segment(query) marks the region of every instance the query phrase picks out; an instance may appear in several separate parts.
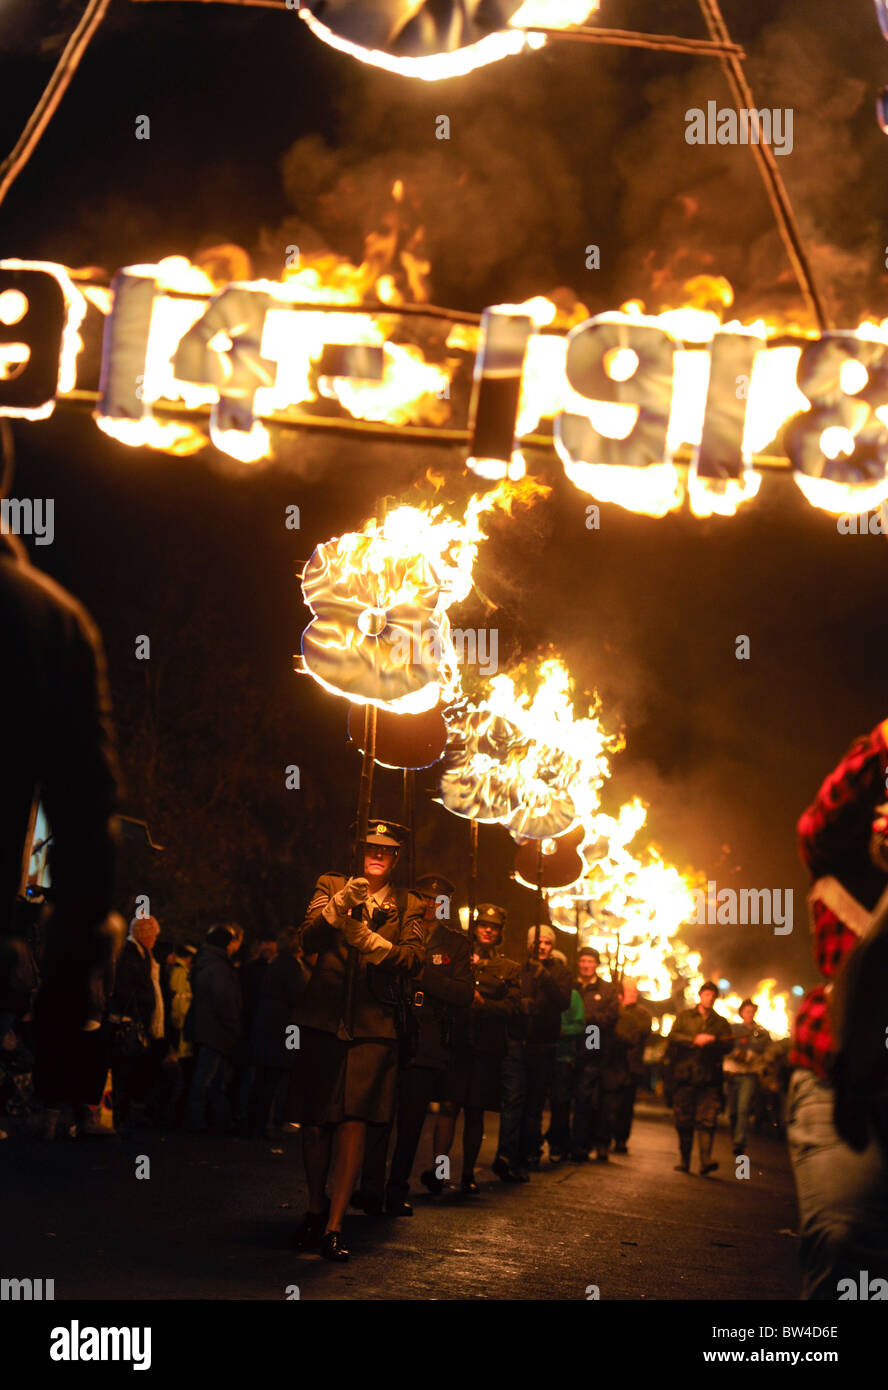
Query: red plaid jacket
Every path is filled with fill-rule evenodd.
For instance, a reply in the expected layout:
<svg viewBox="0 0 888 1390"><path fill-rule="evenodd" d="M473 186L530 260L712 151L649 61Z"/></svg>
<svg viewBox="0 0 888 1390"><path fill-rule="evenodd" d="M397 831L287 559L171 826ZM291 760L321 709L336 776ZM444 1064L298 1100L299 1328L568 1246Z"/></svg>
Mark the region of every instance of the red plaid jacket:
<svg viewBox="0 0 888 1390"><path fill-rule="evenodd" d="M888 882L888 877L873 864L868 851L875 808L887 800L885 775L888 768L888 719L866 736L857 739L824 783L798 823L800 855L814 880L833 875L863 907L871 911ZM834 1046L828 1011L828 985L818 985L804 999L796 1019L789 1062L793 1066L809 1068L827 1080ZM859 939L826 904L815 902L813 907L816 962L826 981L832 981Z"/></svg>

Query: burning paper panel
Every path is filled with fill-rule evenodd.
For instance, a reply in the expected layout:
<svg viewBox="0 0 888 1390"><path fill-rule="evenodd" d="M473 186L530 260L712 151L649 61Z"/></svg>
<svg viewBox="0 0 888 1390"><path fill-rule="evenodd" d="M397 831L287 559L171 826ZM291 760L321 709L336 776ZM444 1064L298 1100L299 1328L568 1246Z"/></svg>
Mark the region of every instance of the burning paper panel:
<svg viewBox="0 0 888 1390"><path fill-rule="evenodd" d="M517 692L515 679L504 673L493 678L482 706L465 705L448 719L449 729L444 771L440 783L441 803L457 815L505 825L517 838L542 839L559 835L598 804L598 791L609 774L607 754L622 745L619 738L607 734L595 714L578 719L573 713L570 678L564 663L552 658L539 666L537 692L532 696Z"/></svg>
<svg viewBox="0 0 888 1390"><path fill-rule="evenodd" d="M87 310L87 301L71 280L64 267L49 262L7 259L0 261L0 415L34 420L48 417L54 411L56 395L73 389L77 376L77 358L83 346L80 329Z"/></svg>
<svg viewBox="0 0 888 1390"><path fill-rule="evenodd" d="M331 0L311 0L298 12L316 36L328 44L370 65L428 81L461 75L486 64L545 44L545 35L519 32L521 27L540 26L561 30L584 22L598 7L598 0L498 0Z"/></svg>

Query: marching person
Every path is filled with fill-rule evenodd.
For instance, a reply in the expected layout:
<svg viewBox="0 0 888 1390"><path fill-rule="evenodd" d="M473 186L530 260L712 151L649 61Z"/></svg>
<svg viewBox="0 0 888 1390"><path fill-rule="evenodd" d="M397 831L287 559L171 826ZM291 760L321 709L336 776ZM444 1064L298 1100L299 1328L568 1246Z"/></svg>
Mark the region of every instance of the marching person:
<svg viewBox="0 0 888 1390"><path fill-rule="evenodd" d="M152 952L161 930L158 921L152 916L136 917L131 920L128 938L116 963L113 993L108 1004L109 1021L113 1026L111 1054L112 1102L116 1129L124 1133L130 1129L134 1107L144 1105L157 1079L164 1049L164 1007L160 985L160 964Z"/></svg>
<svg viewBox="0 0 888 1390"><path fill-rule="evenodd" d="M724 1062L734 1156L742 1154L745 1149L750 1112L755 1098L763 1065L763 1056L771 1041L769 1032L754 1022L757 1008L753 1000L747 998L742 1001L739 1011L741 1022L731 1025L735 1040L734 1047Z"/></svg>
<svg viewBox="0 0 888 1390"><path fill-rule="evenodd" d="M689 1172L695 1126L697 1130L701 1175L706 1175L719 1167L712 1159L712 1146L718 1116L722 1103L722 1060L734 1045L731 1024L713 1008L720 991L713 982L707 981L701 986L697 1005L680 1013L669 1035L668 1044L672 1067L674 1116L680 1144L680 1161L674 1170Z"/></svg>
<svg viewBox="0 0 888 1390"><path fill-rule="evenodd" d="M478 1190L474 1171L482 1141L485 1110L499 1111L501 1102L501 1071L507 1049L509 1021L519 1012L521 967L517 963L498 953L507 914L505 909L494 904L482 904L477 907L472 939L472 963L474 974L474 989L466 1033L457 1042L447 1076L447 1101L442 1103L435 1127L434 1150L437 1162L450 1155L459 1109L464 1108L462 1193L475 1194ZM433 1195L444 1189L444 1179L431 1169L421 1173L421 1181ZM508 1180L525 1181L523 1176L515 1172Z"/></svg>
<svg viewBox="0 0 888 1390"><path fill-rule="evenodd" d="M848 1084L848 1055L837 1068L836 1021L831 1014L834 982L839 993L863 963L879 998L857 1015L846 1011L844 1044L854 1053L872 1047L866 1067L871 1085L877 1081L872 1052L885 1059L884 993L872 954L878 940L879 914L870 917L888 882L888 825L883 804L888 777L888 723L885 719L868 735L857 739L825 781L798 823L799 851L814 883L809 895L816 962L825 982L807 993L796 1017L789 1063L793 1067L788 1098L787 1137L799 1204L803 1299L835 1300L840 1278L858 1279L860 1270L888 1279L888 1156L865 1124L858 1130L861 1099ZM860 987L850 993L855 1004L861 999Z"/></svg>
<svg viewBox="0 0 888 1390"><path fill-rule="evenodd" d="M233 1115L228 1093L243 1029L243 1007L241 983L234 959L242 943L243 933L238 923L217 924L208 932L205 943L195 959L190 978L193 995L186 1031L195 1048L195 1058L187 1104L185 1128L193 1132L204 1132L207 1127L207 1116L224 1133L234 1133Z"/></svg>
<svg viewBox="0 0 888 1390"><path fill-rule="evenodd" d="M615 1102L613 1136L615 1153L627 1155L637 1087L644 1074L644 1051L652 1030L652 1015L638 1000L638 989L633 980L624 977L620 985L620 1012L616 1023L613 1041L613 1057L606 1084L610 1084L614 1090Z"/></svg>
<svg viewBox="0 0 888 1390"><path fill-rule="evenodd" d="M528 957L522 966L520 1012L510 1021L508 1049L502 1070L502 1094L498 1151L491 1168L505 1182L514 1181L513 1175L539 1166L542 1149L542 1112L552 1080L563 1011L570 1006L571 980L569 970L552 956L556 935L549 923L529 928L527 936Z"/></svg>
<svg viewBox="0 0 888 1390"><path fill-rule="evenodd" d="M395 1111L398 1071L398 1025L402 988L414 980L422 965L424 903L414 893L393 891L390 878L409 831L389 821L373 819L358 850L362 874L351 877L325 873L316 884L300 934L303 955L318 957L296 1011L301 1040L291 1078L291 1119L302 1123L304 1162L309 1191L309 1206L296 1238L298 1249L318 1249L330 1261L347 1261L349 1253L342 1241L341 1223L362 1163L367 1126L390 1126ZM335 1135L337 1147L330 1197L325 1194Z"/></svg>
<svg viewBox="0 0 888 1390"><path fill-rule="evenodd" d="M587 946L578 951L577 968L579 977L576 987L583 1001L585 1023L582 1035L577 1038L578 1075L570 1158L574 1162L588 1162L590 1148L595 1144L597 1161L606 1163L612 1135L614 1100L613 1091L604 1089L606 1070L610 1063L613 1038L619 1013L619 995L616 985L599 977L600 954L596 948Z"/></svg>
<svg viewBox="0 0 888 1390"><path fill-rule="evenodd" d="M465 1030L465 1021L474 996L474 978L468 939L450 926L450 907L455 889L452 881L439 874L428 874L416 881L416 892L425 900L425 950L422 970L416 981L418 1005L413 1006L416 1026L416 1052L400 1073L397 1115L397 1135L385 1197L385 1211L392 1216L411 1216L413 1210L408 1198L410 1176L422 1132L429 1101L443 1099L447 1066L451 1058L454 1035Z"/></svg>
<svg viewBox="0 0 888 1390"><path fill-rule="evenodd" d="M546 1138L549 1162L554 1165L561 1163L570 1149L571 1112L575 1100L578 1072L577 1040L583 1035L585 1026L585 1012L581 995L574 986L571 991L570 1006L561 1014L561 1029L556 1051L550 1094L550 1123ZM552 956L566 966L566 958L558 951L553 951Z"/></svg>

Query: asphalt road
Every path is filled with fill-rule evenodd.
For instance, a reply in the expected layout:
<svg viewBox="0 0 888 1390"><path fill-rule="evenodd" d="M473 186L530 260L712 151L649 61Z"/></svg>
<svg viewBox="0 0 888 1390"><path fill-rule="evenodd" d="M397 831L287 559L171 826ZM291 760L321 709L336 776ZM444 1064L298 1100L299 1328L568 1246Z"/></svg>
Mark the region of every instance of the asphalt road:
<svg viewBox="0 0 888 1390"><path fill-rule="evenodd" d="M9 1200L4 1203L3 1276L55 1278L55 1299L282 1299L295 1283L302 1299L347 1300L585 1300L596 1284L601 1300L792 1299L798 1296L796 1217L792 1180L784 1146L774 1138L750 1139L750 1178L735 1178L728 1136L721 1128L715 1142L720 1171L705 1179L672 1171L677 1157L675 1133L664 1113L643 1108L637 1117L628 1155L603 1164L544 1166L528 1185L506 1188L483 1166L478 1167L479 1197L417 1195L412 1219L372 1219L356 1213L345 1226L352 1259L339 1267L291 1249L292 1236L305 1205L299 1136L272 1142L143 1130L125 1143L116 1139L44 1141L11 1137L0 1145L0 1181ZM488 1113L482 1166L493 1158L498 1120ZM428 1120L419 1157L430 1157L431 1124ZM150 1161L150 1177L136 1178L142 1155Z"/></svg>

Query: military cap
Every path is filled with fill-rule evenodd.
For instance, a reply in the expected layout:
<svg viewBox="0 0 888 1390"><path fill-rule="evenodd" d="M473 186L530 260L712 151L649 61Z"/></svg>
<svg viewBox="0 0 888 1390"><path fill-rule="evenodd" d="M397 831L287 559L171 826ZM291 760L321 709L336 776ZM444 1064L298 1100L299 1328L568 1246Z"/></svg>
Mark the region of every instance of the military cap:
<svg viewBox="0 0 888 1390"><path fill-rule="evenodd" d="M506 922L507 912L504 908L494 904L486 903L477 905L476 912L476 925L488 925L502 928Z"/></svg>
<svg viewBox="0 0 888 1390"><path fill-rule="evenodd" d="M422 876L416 880L415 889L421 896L432 898L442 896L451 897L455 891L455 885L443 875L436 873L431 873Z"/></svg>
<svg viewBox="0 0 888 1390"><path fill-rule="evenodd" d="M386 846L393 848L400 849L408 842L410 833L408 828L393 821L375 817L368 820L367 832L361 843ZM352 827L353 834L357 834L358 828L356 821Z"/></svg>

